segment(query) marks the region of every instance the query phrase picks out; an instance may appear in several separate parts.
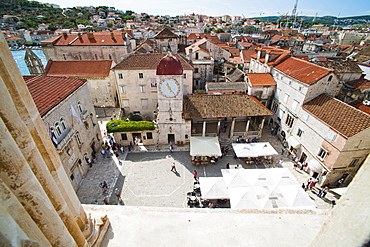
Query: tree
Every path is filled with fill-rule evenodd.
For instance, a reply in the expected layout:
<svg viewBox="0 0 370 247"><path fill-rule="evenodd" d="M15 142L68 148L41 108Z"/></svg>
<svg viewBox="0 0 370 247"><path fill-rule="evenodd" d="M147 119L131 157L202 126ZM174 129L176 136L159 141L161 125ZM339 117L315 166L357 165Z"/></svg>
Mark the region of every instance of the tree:
<svg viewBox="0 0 370 247"><path fill-rule="evenodd" d="M256 19L254 20L257 25L262 21L258 19Z"/></svg>

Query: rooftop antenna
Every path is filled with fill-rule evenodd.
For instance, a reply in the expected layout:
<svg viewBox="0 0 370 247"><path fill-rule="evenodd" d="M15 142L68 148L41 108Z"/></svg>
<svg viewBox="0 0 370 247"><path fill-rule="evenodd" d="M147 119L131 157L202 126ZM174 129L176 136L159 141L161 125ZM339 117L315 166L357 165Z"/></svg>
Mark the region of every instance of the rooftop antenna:
<svg viewBox="0 0 370 247"><path fill-rule="evenodd" d="M294 27L296 23L297 15L297 8L298 0L296 0L294 7L292 11L293 26Z"/></svg>
<svg viewBox="0 0 370 247"><path fill-rule="evenodd" d="M313 18L312 23L314 26L314 23L316 20L318 13L316 13L314 18Z"/></svg>

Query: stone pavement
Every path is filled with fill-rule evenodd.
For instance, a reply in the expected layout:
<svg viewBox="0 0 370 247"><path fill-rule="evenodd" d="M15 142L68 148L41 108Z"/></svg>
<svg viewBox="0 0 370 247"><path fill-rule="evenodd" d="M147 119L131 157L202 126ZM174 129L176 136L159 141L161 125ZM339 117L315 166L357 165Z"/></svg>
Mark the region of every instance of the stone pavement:
<svg viewBox="0 0 370 247"><path fill-rule="evenodd" d="M187 207L186 202L186 193L193 190L193 171L195 168L198 172L198 176L207 176L205 177L221 176L221 169L225 169L228 162L230 165L239 164L248 169L258 169L269 168L262 165L247 165L239 159L234 159L234 154L232 150L229 151L228 155L219 160L215 165L197 166L192 166L189 151L189 145L174 148L174 152L170 154L168 145L160 145L159 150L154 146L135 146L131 152L120 155L119 160L115 157L109 158L103 158L99 153L97 162L89 171L83 181L77 193L82 204L92 204L97 200L99 204L103 204L104 198L109 198L109 204L117 205L163 207L172 207L183 208ZM280 155L274 157L275 163L270 167L275 167L279 159L283 159L283 166L289 169L295 176L299 184L308 181L309 175L305 171L297 170L293 170L293 164L290 158L280 154L282 146L277 137L270 134L267 127L263 133L262 141L270 142ZM316 196L317 188L312 191L307 191L308 194L315 203L318 209L331 209L331 200L337 200L334 194L329 193L325 198L320 198ZM109 188L104 194L98 185L104 180L108 183ZM123 193L119 202L113 192L116 187ZM171 172L171 165L174 161L176 165L177 173Z"/></svg>

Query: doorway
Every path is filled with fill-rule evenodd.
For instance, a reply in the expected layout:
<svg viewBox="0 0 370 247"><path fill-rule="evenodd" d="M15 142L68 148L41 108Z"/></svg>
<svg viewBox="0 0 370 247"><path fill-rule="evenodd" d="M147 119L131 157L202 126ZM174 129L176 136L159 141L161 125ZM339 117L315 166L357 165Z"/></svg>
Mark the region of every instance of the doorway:
<svg viewBox="0 0 370 247"><path fill-rule="evenodd" d="M307 156L303 151L299 161L301 163L305 162L307 158Z"/></svg>
<svg viewBox="0 0 370 247"><path fill-rule="evenodd" d="M175 135L173 134L168 134L168 143L173 142L171 143L175 143Z"/></svg>
<svg viewBox="0 0 370 247"><path fill-rule="evenodd" d="M137 145L137 144L141 142L141 133L132 133L132 139L133 143Z"/></svg>

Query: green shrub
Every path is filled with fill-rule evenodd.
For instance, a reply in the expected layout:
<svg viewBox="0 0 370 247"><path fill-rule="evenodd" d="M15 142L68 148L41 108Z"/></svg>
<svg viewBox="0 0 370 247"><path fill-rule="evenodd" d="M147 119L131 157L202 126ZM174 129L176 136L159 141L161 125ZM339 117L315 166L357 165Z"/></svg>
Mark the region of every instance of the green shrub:
<svg viewBox="0 0 370 247"><path fill-rule="evenodd" d="M118 119L117 119L110 121L106 124L106 128L108 133L117 132L124 132L137 131L150 130L154 130L155 128L154 124L153 122L145 121L126 121Z"/></svg>

